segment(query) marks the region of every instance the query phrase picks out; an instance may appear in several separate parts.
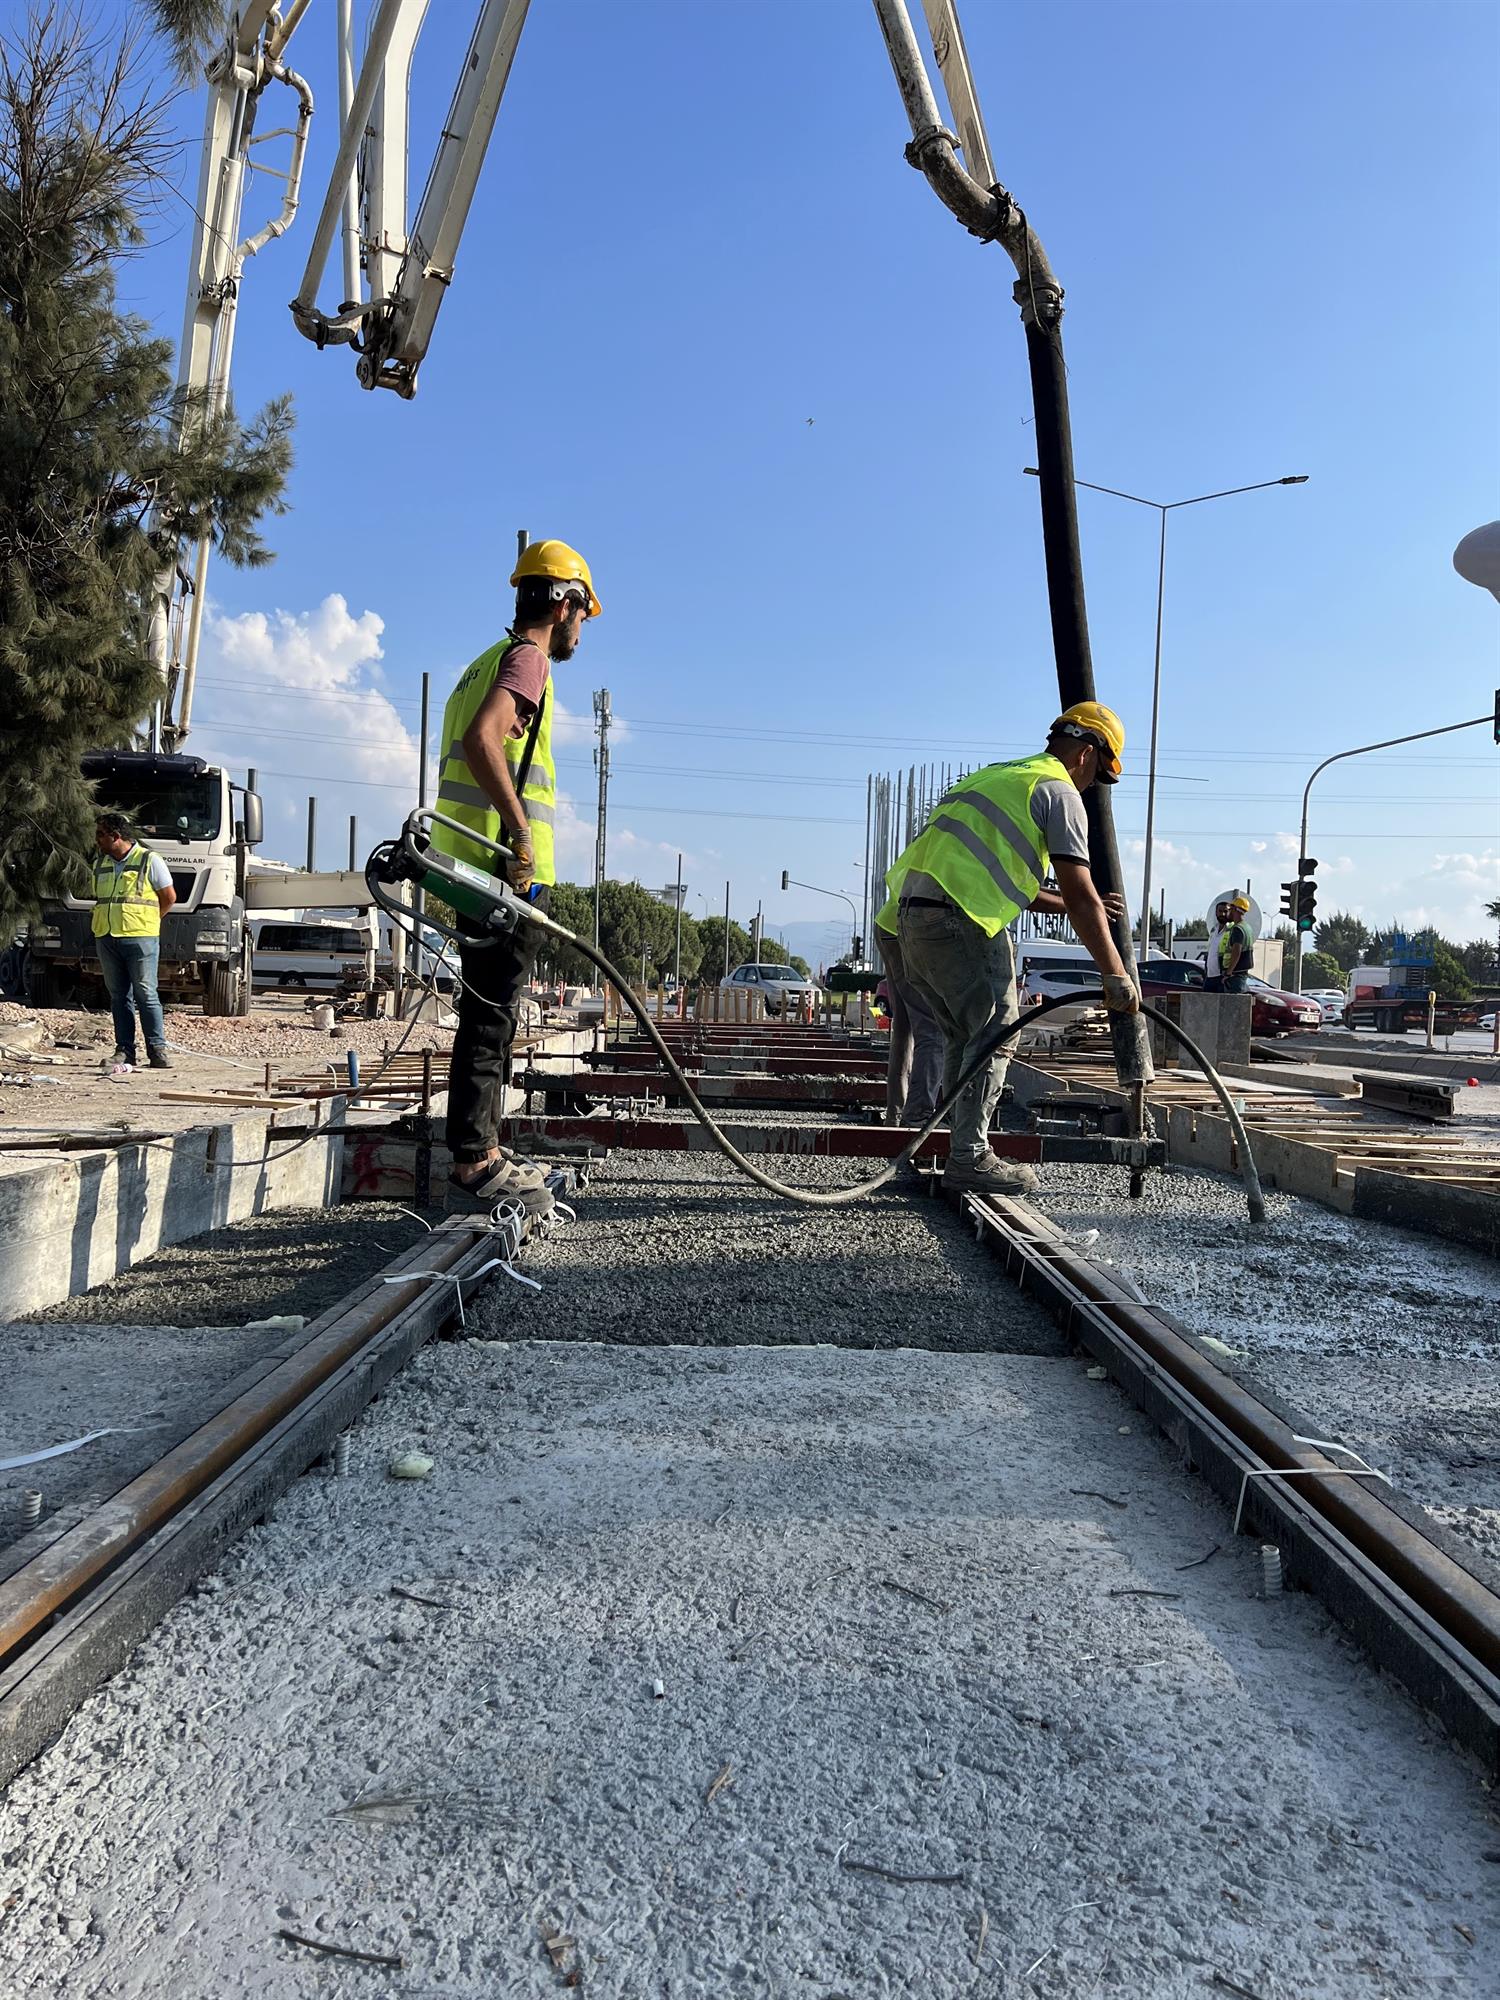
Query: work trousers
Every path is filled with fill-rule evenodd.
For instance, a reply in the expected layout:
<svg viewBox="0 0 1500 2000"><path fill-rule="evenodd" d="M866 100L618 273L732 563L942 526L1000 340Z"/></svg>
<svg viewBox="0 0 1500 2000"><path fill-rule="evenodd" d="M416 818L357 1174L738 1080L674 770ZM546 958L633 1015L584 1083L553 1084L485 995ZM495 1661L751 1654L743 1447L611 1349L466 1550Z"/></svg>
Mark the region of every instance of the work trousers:
<svg viewBox="0 0 1500 2000"><path fill-rule="evenodd" d="M100 966L111 1004L116 1047L133 1063L137 1054L137 1013L148 1051L166 1046L164 1016L157 988L159 960L159 936L117 937L103 934L95 939Z"/></svg>
<svg viewBox="0 0 1500 2000"><path fill-rule="evenodd" d="M486 1159L497 1144L521 995L532 974L540 932L525 924L507 938L493 943L465 942L460 945L461 990L458 1001L458 1025L450 1061L446 1144L456 1162L473 1163ZM549 893L542 887L535 898L536 907L545 911Z"/></svg>
<svg viewBox="0 0 1500 2000"><path fill-rule="evenodd" d="M1229 993L1243 993L1249 991L1247 971L1238 971L1205 977L1204 990Z"/></svg>
<svg viewBox="0 0 1500 2000"><path fill-rule="evenodd" d="M898 937L877 929L876 938L885 970L890 1003L890 1027L885 1124L921 1128L937 1108L943 1063L944 1034L924 996L907 978Z"/></svg>
<svg viewBox="0 0 1500 2000"><path fill-rule="evenodd" d="M992 938L955 906L902 903L899 912L899 944L907 980L928 1004L945 1037L941 1094L946 1098L983 1045L998 1029L1018 1018L1012 940L1005 928ZM1003 1087L1009 1060L1009 1044L1004 1052L994 1057L965 1090L950 1115L950 1156L956 1161L974 1162L988 1155L990 1124Z"/></svg>

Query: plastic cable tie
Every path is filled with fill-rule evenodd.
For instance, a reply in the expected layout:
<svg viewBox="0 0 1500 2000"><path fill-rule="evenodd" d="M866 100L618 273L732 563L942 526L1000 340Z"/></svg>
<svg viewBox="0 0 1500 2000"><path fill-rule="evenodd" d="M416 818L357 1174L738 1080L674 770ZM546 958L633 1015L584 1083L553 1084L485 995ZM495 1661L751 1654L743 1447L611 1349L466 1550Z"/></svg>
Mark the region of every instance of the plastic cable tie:
<svg viewBox="0 0 1500 2000"><path fill-rule="evenodd" d="M577 1220L576 1211L567 1203L554 1199L554 1213L561 1215L571 1222Z"/></svg>
<svg viewBox="0 0 1500 2000"><path fill-rule="evenodd" d="M433 1230L433 1225L429 1224L418 1212L397 1204L397 1211L420 1223L430 1234Z"/></svg>
<svg viewBox="0 0 1500 2000"><path fill-rule="evenodd" d="M103 1428L66 1442L37 1451L0 1459L0 1471L14 1470L69 1454L105 1436L117 1434L137 1434L155 1427L151 1426L120 1427L113 1426Z"/></svg>

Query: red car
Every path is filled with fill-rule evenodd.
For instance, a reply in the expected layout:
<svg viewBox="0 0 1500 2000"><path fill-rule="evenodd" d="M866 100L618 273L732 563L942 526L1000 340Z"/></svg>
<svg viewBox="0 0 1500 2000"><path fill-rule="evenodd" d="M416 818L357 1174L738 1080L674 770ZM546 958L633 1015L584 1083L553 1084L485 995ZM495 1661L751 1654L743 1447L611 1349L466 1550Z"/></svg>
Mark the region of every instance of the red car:
<svg viewBox="0 0 1500 2000"><path fill-rule="evenodd" d="M1303 996L1274 988L1254 975L1247 975L1247 988L1252 998L1251 1034L1262 1036L1317 1029L1323 1024L1320 1004ZM1149 1001L1165 994L1203 987L1205 976L1204 966L1189 961L1160 959L1148 960L1142 970L1142 996Z"/></svg>

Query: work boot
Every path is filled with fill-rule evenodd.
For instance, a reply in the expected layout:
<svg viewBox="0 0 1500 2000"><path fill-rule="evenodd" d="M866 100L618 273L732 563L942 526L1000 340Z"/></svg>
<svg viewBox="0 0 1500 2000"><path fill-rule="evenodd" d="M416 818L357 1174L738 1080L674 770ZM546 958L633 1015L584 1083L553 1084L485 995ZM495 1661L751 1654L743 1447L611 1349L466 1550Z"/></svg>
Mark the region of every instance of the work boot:
<svg viewBox="0 0 1500 2000"><path fill-rule="evenodd" d="M154 1069L168 1070L172 1069L173 1065L166 1048L162 1046L148 1047L148 1056L149 1066Z"/></svg>
<svg viewBox="0 0 1500 2000"><path fill-rule="evenodd" d="M471 1178L459 1176L456 1171L450 1178L450 1184L457 1191L472 1197L481 1204L490 1204L500 1199L545 1191L546 1177L540 1169L503 1151L483 1164L485 1170Z"/></svg>
<svg viewBox="0 0 1500 2000"><path fill-rule="evenodd" d="M1039 1185L1038 1177L1031 1167L1021 1162L1000 1160L990 1151L976 1159L950 1158L944 1169L943 1180L945 1188L1001 1195L1024 1195L1035 1191Z"/></svg>
<svg viewBox="0 0 1500 2000"><path fill-rule="evenodd" d="M135 1056L133 1051L129 1051L117 1046L111 1060L111 1066L116 1067L122 1066L132 1068L135 1064Z"/></svg>

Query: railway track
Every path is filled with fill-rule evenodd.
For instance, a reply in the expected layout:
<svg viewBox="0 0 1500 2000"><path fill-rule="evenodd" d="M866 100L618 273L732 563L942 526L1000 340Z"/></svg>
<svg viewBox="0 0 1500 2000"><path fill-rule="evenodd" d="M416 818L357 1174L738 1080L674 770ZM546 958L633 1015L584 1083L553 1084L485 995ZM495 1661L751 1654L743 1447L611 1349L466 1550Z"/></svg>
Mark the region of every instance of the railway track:
<svg viewBox="0 0 1500 2000"><path fill-rule="evenodd" d="M222 1413L99 1510L51 1538L13 1547L0 1574L0 1771L10 1778L54 1738L81 1701L111 1675L191 1584L211 1572L246 1528L268 1519L285 1494L289 1526L250 1539L257 1553L232 1557L232 1576L264 1579L297 1557L298 1538L310 1535L320 1564L335 1561L350 1505L369 1515L378 1544L390 1543L394 1594L411 1643L425 1621L445 1632L436 1679L419 1683L441 1737L426 1752L442 1769L372 1789L376 1807L397 1816L451 1810L479 1780L460 1749L475 1729L462 1693L478 1672L499 1671L504 1701L540 1705L551 1729L585 1728L591 1744L634 1743L637 1724L620 1713L634 1697L618 1689L600 1711L565 1638L570 1617L592 1631L596 1668L610 1642L594 1600L615 1605L611 1618L651 1630L664 1616L673 1637L660 1636L639 1657L661 1661L656 1681L669 1701L686 1696L682 1683L704 1673L701 1632L724 1634L722 1672L740 1676L746 1647L770 1658L778 1646L815 1648L845 1659L847 1674L864 1658L854 1632L867 1618L870 1591L907 1619L935 1621L932 1638L909 1638L922 1677L939 1686L966 1660L1006 1654L1006 1627L955 1623L982 1576L984 1600L1008 1604L1009 1631L1052 1613L1023 1610L1054 1595L1065 1623L1096 1633L1113 1661L1140 1659L1145 1673L1186 1642L1160 1623L1183 1594L1217 1625L1217 1647L1234 1649L1228 1625L1249 1565L1287 1591L1316 1597L1441 1728L1493 1774L1500 1773L1500 1604L1486 1563L1426 1521L1423 1511L1333 1446L1311 1444L1293 1410L1264 1400L1214 1361L1198 1337L1159 1306L1148 1305L1116 1266L1092 1259L1035 1205L962 1196L952 1205L914 1181L851 1214L811 1219L729 1179L727 1170L686 1146L668 1151L673 1116L657 1104L647 1116L554 1120L538 1112L527 1129L590 1156L596 1175L578 1229L543 1245L529 1266L546 1288L541 1294L484 1291L478 1284L495 1242L468 1222L450 1222L315 1324L297 1353L236 1383ZM962 1430L980 1452L966 1478L979 1479L986 1429L994 1427L1007 1482L1022 1476L1101 1521L1055 1553L1031 1550L1023 1581L1004 1586L1006 1538L994 1532L1016 1508L997 1488L991 1515L971 1518L944 1542L906 1532L914 1567L904 1571L888 1557L869 1568L868 1530L845 1529L840 1478L855 1479L859 1429L889 1397L915 1414L881 1448L880 1485L908 1493L904 1436L951 1373L956 1392L976 1398ZM380 1529L385 1489L373 1471L358 1488L328 1487L328 1501L298 1479L405 1369L427 1425L489 1440L498 1432L517 1470L511 1502L526 1502L495 1543L433 1544L431 1576L416 1568L409 1527ZM851 1178L856 1134L867 1134L873 1158L891 1155L890 1136L879 1127L840 1122L811 1090L780 1129L764 1109L731 1111L737 1139L759 1130L765 1151L783 1156L786 1174L820 1185ZM366 1533L352 1545L339 1590L355 1609L333 1612L331 1644L349 1663L351 1700L376 1666L367 1633L379 1630L379 1609L361 1609L385 1566ZM1058 1398L1057 1364L1070 1349L1088 1363L1087 1376L1107 1379L1165 1435L1192 1478L1171 1501L1153 1465L1160 1449L1112 1420L1129 1406L1117 1400L1089 1406ZM898 1884L967 1880L960 1857L939 1868L926 1848L887 1834L849 1852ZM665 1482L693 1481L692 1460L662 1456L668 1408L680 1390L706 1422L698 1452L726 1454L701 1493ZM637 1511L649 1540L669 1546L668 1523L701 1507L708 1524L658 1583L631 1582L637 1555L629 1523ZM712 1535L743 1511L797 1556L798 1583L759 1569L762 1528L732 1557L712 1554ZM735 1061L753 1063L774 1052L777 1066L748 1073L795 1081L798 1053L793 1029L767 1029L759 1041L742 1031ZM788 1457L758 1468L756 1438L773 1436L782 1398L814 1397ZM301 1680L313 1634L296 1614L289 1636L266 1631L267 1671ZM1029 1412L1019 1442L1002 1443L1004 1397L972 1363L987 1356L1018 1368L1016 1412ZM424 1356L419 1351L452 1317L456 1283L418 1276L433 1269L469 1285L469 1343ZM1105 1606L1076 1573L1081 1556L1102 1560L1120 1536L1129 1560ZM909 1520L921 1520L925 1493L958 1448L952 1438L910 1463ZM624 1481L581 1544L573 1520L592 1481ZM399 1957L388 1936L403 1925L390 1915L380 1937L333 1921L327 1939ZM705 1771L697 1796L713 1789L716 1802L755 1753L747 1744ZM1129 1176L1126 1155L1100 1142L1067 1172ZM791 1736L798 1737L796 1705L810 1697L805 1664L789 1682L774 1681ZM619 1473L593 1473L594 1440L614 1425L623 1440ZM589 1973L595 1990L628 1995L633 1973L610 1970L607 1951ZM1197 1538L1199 1550L1162 1564L1154 1489L1176 1545ZM540 1922L573 1939L554 1874ZM811 1588L829 1607L804 1634L796 1593ZM521 1468L560 1453L559 1472L547 1475L533 1499ZM774 1725L744 1690L722 1698L763 1730ZM985 1950L991 1919L965 1919L966 1954ZM383 1463L392 1421L372 1411L363 1420L381 1442L369 1458ZM544 1823L511 1801L503 1826L524 1825L534 1845ZM745 1251L744 1273L713 1232L728 1220ZM1025 1440L1034 1429L1059 1469L1037 1472ZM817 1439L811 1465L834 1455L801 1498L799 1466ZM629 1368L602 1357L659 1345L666 1351ZM266 1992L300 1992L293 1968L279 1963ZM1341 1964L1306 1992L1350 1993ZM803 1350L803 1359L741 1360L778 1343ZM292 1899L286 1928L302 1932L312 1925L311 1907ZM643 1740L621 1753L639 1763L670 1753ZM1146 1625L1113 1631L1109 1621L1138 1605ZM925 1372L911 1354L913 1328L927 1328ZM1028 1730L1044 1726L1046 1705L1039 1693L1026 1711ZM454 1373L468 1387L452 1406L439 1385ZM511 1578L517 1559L541 1596L527 1596ZM1396 1726L1384 1711L1378 1728L1360 1708L1359 1735ZM271 1773L259 1763L235 1784L265 1785ZM477 1625L455 1614L470 1603L491 1605ZM398 1671L386 1704L413 1698ZM1005 1671L1013 1710L1022 1654ZM815 1054L809 1080L824 1078L830 1051ZM611 1809L608 1787L587 1809L594 1818ZM873 1655L860 1674L900 1672ZM629 1839L650 1846L656 1827L641 1823ZM191 1672L192 1627L186 1627L188 1652L171 1673ZM1018 1977L1036 1954L1018 1952L1009 1965ZM922 1731L921 1704L899 1727ZM235 1668L230 1706L247 1699ZM558 1687L545 1697L540 1693L550 1662ZM546 1758L546 1731L524 1755ZM553 1605L570 1606L560 1626L550 1622ZM902 1787L882 1764L878 1785ZM712 1739L695 1738L698 1757L708 1757ZM147 1690L159 1680L149 1660L143 1671ZM311 1853L299 1848L298 1870L307 1875ZM610 1073L648 1075L621 1061ZM1426 1991L1407 1967L1407 1991ZM1058 1977L1074 1962L1059 1948ZM1220 1561L1204 1573L1196 1565L1217 1553ZM302 1947L293 1944L281 1955L294 1963ZM228 1987L228 1961L213 1975ZM367 1785L348 1810L362 1811ZM671 1833L674 1854L687 1834ZM1002 1764L1018 1751L995 1749ZM816 1793L824 1775L804 1779ZM847 1597L854 1577L863 1597ZM902 1812L921 1812L913 1796Z"/></svg>

